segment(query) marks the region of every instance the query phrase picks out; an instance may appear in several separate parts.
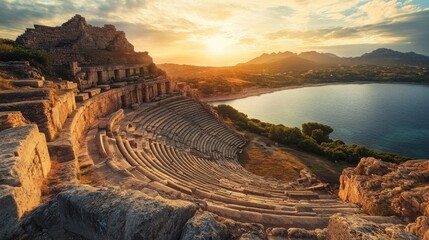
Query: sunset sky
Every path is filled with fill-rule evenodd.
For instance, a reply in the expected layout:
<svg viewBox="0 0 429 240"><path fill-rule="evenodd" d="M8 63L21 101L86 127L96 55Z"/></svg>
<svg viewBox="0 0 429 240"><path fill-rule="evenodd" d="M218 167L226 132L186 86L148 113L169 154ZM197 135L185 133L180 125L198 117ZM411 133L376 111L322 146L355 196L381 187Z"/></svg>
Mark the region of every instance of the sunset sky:
<svg viewBox="0 0 429 240"><path fill-rule="evenodd" d="M148 51L157 63L169 62L202 65L231 65L246 61L265 52L291 51L296 52L311 50L334 53L340 56L356 56L380 47L386 47L401 51L412 51L429 55L429 0L327 0L237 1L204 1L178 0L174 1L158 0L65 0L61 1L43 0L1 0L0 5L0 37L14 39L26 29L38 24L57 26L66 21L76 14L82 14L91 25L101 26L107 23L116 25L117 29L125 31L128 39L135 47L137 51Z"/></svg>

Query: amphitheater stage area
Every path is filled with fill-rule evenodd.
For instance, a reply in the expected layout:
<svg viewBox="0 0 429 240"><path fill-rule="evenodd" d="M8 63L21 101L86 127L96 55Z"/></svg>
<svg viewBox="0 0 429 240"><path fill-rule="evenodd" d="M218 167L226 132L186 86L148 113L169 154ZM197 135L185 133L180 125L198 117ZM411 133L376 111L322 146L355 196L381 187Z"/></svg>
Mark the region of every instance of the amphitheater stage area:
<svg viewBox="0 0 429 240"><path fill-rule="evenodd" d="M311 229L327 227L331 215L335 213L357 213L361 212L355 205L342 202L323 188L317 188L296 182L285 182L255 175L243 168L238 161L237 154L241 152L246 143L246 139L223 123L208 106L194 99L180 96L154 103L142 104L135 110L120 110L100 120L97 126L88 131L84 147L82 147L80 155L88 159L82 162L94 164L93 170L81 178L96 185L119 185L124 188L129 188L142 191L152 196L161 196L166 198L187 200L196 203L203 209L223 217L242 222L259 223L269 227L297 227Z"/></svg>

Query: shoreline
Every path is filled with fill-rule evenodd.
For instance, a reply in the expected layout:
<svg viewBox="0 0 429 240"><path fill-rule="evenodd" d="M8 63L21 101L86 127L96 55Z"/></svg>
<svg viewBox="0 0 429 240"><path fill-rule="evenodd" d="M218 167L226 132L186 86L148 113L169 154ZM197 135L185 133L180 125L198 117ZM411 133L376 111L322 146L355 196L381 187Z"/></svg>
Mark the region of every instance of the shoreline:
<svg viewBox="0 0 429 240"><path fill-rule="evenodd" d="M375 83L388 84L402 84L425 85L429 85L425 83L401 82L389 82L367 81L352 81L350 82L341 82L319 83L310 83L299 85L295 85L276 88L248 88L243 90L242 92L224 95L220 95L205 97L200 97L200 100L209 104L215 102L220 102L234 100L239 99L271 93L279 91L294 89L310 87L316 87L332 85L353 84L371 84Z"/></svg>

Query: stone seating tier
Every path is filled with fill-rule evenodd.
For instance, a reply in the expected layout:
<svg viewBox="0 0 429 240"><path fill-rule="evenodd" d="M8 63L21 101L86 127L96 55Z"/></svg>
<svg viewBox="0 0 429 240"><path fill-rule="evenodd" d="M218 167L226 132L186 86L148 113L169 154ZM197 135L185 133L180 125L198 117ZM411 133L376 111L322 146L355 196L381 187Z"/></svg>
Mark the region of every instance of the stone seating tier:
<svg viewBox="0 0 429 240"><path fill-rule="evenodd" d="M269 226L292 226L310 229L326 227L330 216L335 213L354 213L359 211L356 206L343 203L326 193L308 190L290 183L269 179L250 173L238 163L237 155L245 144L245 139L223 124L210 113L208 108L204 107L197 101L183 97L179 97L174 100L145 107L126 114L121 110L112 114L100 129L96 136L100 156L106 159L108 164L112 169L141 182L144 187L142 191L173 198L180 198L193 201L202 205L204 209L225 217L244 222L260 223Z"/></svg>

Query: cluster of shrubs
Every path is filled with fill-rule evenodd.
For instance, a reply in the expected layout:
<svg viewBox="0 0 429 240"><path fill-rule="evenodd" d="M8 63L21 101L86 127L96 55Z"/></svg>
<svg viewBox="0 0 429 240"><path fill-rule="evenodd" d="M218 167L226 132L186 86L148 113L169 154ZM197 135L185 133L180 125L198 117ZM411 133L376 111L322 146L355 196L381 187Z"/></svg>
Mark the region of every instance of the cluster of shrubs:
<svg viewBox="0 0 429 240"><path fill-rule="evenodd" d="M385 161L398 163L408 160L409 158L394 154L374 151L364 146L358 145L348 145L340 140L333 141L329 136L333 131L331 127L320 123L312 122L302 124L302 129L295 127L287 127L281 124L277 125L266 123L256 119L250 119L244 114L240 112L228 105L218 105L215 108L222 118L230 120L238 130L243 130L265 136L272 140L281 144L295 146L304 151L327 157L329 159L335 161L346 161L352 163L357 163L363 157L373 157L381 159Z"/></svg>
<svg viewBox="0 0 429 240"><path fill-rule="evenodd" d="M10 61L29 61L31 65L37 68L44 73L50 73L52 70L52 62L48 54L44 52L32 50L16 44L13 40L4 39L0 39L0 60L5 62Z"/></svg>

